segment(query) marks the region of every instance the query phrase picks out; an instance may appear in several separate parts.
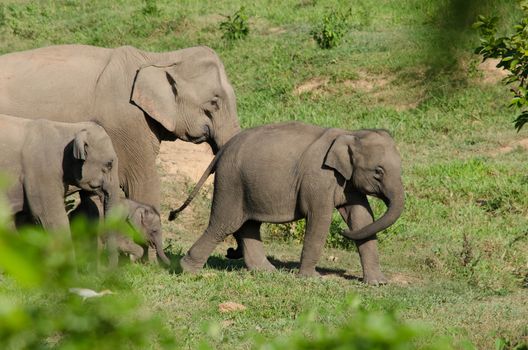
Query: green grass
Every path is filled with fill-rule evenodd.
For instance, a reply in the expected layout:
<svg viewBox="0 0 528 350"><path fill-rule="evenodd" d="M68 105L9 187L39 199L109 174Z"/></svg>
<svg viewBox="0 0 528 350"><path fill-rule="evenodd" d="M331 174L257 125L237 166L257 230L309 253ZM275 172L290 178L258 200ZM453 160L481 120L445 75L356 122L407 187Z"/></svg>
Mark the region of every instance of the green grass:
<svg viewBox="0 0 528 350"><path fill-rule="evenodd" d="M197 348L201 341L208 341L215 348L252 348L257 334L267 339L299 331L298 317L314 309L317 321L332 328L348 318L343 302L349 295L358 295L368 310L395 310L399 318L427 325L435 337L450 336L459 344L468 338L478 348L491 348L500 337L514 344L528 341L528 239L526 235L528 211L528 153L523 148L501 153L500 149L526 137L525 130L517 134L513 128L514 111L507 108L508 88L474 68L479 59L471 53L478 44L476 35L469 27L476 13L501 15L504 29L519 16L514 1L482 1L480 6L456 7L448 0L429 1L413 0L311 1L307 0L265 1L245 4L250 26L250 36L232 43L224 41L218 24L241 7L243 1L157 1L158 14L148 14L142 1L3 1L0 10L0 53L62 43L81 43L112 47L130 44L146 50L161 51L206 44L219 52L237 94L240 122L245 127L288 120L300 120L325 126L351 129L381 127L392 131L403 157L407 205L402 218L392 227L379 235L382 267L393 283L379 289L360 284L361 269L356 251L327 248L319 265L326 275L324 279L302 279L295 275L302 245L294 239L282 240L266 235L267 251L281 271L271 274L246 272L241 262L226 261L222 256L232 240L219 247L200 276L170 274L160 268L144 265L123 266L120 290L132 289L143 298L144 309L160 316L185 348ZM207 224L209 196L203 194L177 222L164 222L166 241L176 258L187 250ZM338 47L330 50L319 50L309 33L331 6L344 11L352 6L351 28ZM164 177L162 210L165 214L185 197L189 185ZM232 300L246 305L248 310L229 314L218 313L218 303ZM20 292L7 282L1 288L16 299ZM318 84L310 90L299 88L309 82ZM378 214L384 207L374 202Z"/></svg>

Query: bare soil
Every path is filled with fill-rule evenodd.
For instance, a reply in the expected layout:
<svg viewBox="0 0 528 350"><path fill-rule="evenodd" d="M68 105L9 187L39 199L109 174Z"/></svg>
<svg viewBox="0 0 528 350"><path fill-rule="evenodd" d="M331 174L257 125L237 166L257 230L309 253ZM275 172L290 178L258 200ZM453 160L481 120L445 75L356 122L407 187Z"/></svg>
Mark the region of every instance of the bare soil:
<svg viewBox="0 0 528 350"><path fill-rule="evenodd" d="M157 164L162 170L162 177L174 178L181 180L188 180L192 182L197 182L213 158L213 155L209 145L205 143L201 144L194 144L178 140L174 142L162 142L159 155L157 159ZM211 184L214 177L211 175L205 184Z"/></svg>

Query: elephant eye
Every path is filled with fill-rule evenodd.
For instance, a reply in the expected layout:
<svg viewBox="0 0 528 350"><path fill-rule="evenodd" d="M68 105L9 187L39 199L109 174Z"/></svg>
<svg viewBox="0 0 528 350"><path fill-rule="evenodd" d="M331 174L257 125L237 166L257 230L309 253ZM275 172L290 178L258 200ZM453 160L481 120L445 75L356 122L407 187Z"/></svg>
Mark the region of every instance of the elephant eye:
<svg viewBox="0 0 528 350"><path fill-rule="evenodd" d="M380 180L383 178L384 174L384 169L380 166L379 166L375 168L375 172L374 177L375 179Z"/></svg>
<svg viewBox="0 0 528 350"><path fill-rule="evenodd" d="M111 170L113 166L113 161L110 161L106 163L105 166L108 170Z"/></svg>

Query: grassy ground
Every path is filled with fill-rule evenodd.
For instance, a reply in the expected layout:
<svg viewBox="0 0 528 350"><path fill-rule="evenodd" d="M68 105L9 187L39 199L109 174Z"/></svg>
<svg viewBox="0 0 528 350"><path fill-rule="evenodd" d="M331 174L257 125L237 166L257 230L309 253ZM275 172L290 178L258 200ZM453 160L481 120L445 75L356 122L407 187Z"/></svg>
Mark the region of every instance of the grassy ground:
<svg viewBox="0 0 528 350"><path fill-rule="evenodd" d="M263 1L245 5L250 18L250 36L234 44L222 41L218 23L241 7L242 1L158 1L152 11L142 1L61 1L2 1L0 16L0 53L62 43L81 43L112 47L128 44L152 51L171 50L201 44L211 46L220 54L237 95L241 125L247 127L287 120L300 120L321 125L353 129L381 127L391 130L403 156L407 203L405 213L395 225L379 235L382 265L392 284L378 289L361 284L359 260L354 250L327 248L319 265L326 276L321 279L303 279L295 276L301 246L297 240L278 241L270 232L267 237L267 251L281 271L274 274L245 272L242 263L228 261L222 257L229 242L218 248L201 276L170 274L156 267L139 265L123 267L124 289L131 288L144 297L145 310L160 314L185 347L195 348L204 338L218 348L252 348L255 334L268 338L289 334L298 327L297 318L314 309L317 321L332 327L348 319L344 302L348 295L359 295L369 310L395 310L400 318L429 325L435 336L450 335L458 342L468 339L479 348L491 348L499 337L515 342L528 342L528 296L527 175L528 153L514 142L526 138L526 131L514 132L512 122L516 112L506 108L509 90L498 82L497 72L478 70L479 58L471 54L479 42L469 27L476 13L501 15L505 26L518 16L514 1L482 1L471 7L470 2L405 0L320 1L312 0ZM204 194L177 223L165 223L166 241L175 258L190 247L207 223L209 200ZM310 30L330 8L346 9L352 6L351 28L340 45L332 50L320 50L310 36ZM190 184L163 178L163 213L184 199ZM218 313L218 303L234 300L245 305L248 310L229 314ZM378 213L383 208L375 202Z"/></svg>

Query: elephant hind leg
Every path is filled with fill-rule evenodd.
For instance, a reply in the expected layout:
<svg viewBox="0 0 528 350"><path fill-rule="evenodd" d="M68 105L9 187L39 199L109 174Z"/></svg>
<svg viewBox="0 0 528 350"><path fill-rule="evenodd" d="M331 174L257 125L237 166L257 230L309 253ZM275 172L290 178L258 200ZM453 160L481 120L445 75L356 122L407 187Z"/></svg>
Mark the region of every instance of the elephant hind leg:
<svg viewBox="0 0 528 350"><path fill-rule="evenodd" d="M181 268L185 272L195 273L203 267L206 261L218 244L224 240L226 236L235 232L240 228L241 224L237 225L232 222L228 227L217 223L219 221L211 220L208 227L205 231L192 246L184 257L180 261Z"/></svg>
<svg viewBox="0 0 528 350"><path fill-rule="evenodd" d="M274 271L276 269L269 261L266 257L260 234L260 229L261 223L254 221L248 221L237 231L236 235L238 235L237 242L239 245L239 249L241 244L245 264L249 270L255 270Z"/></svg>

